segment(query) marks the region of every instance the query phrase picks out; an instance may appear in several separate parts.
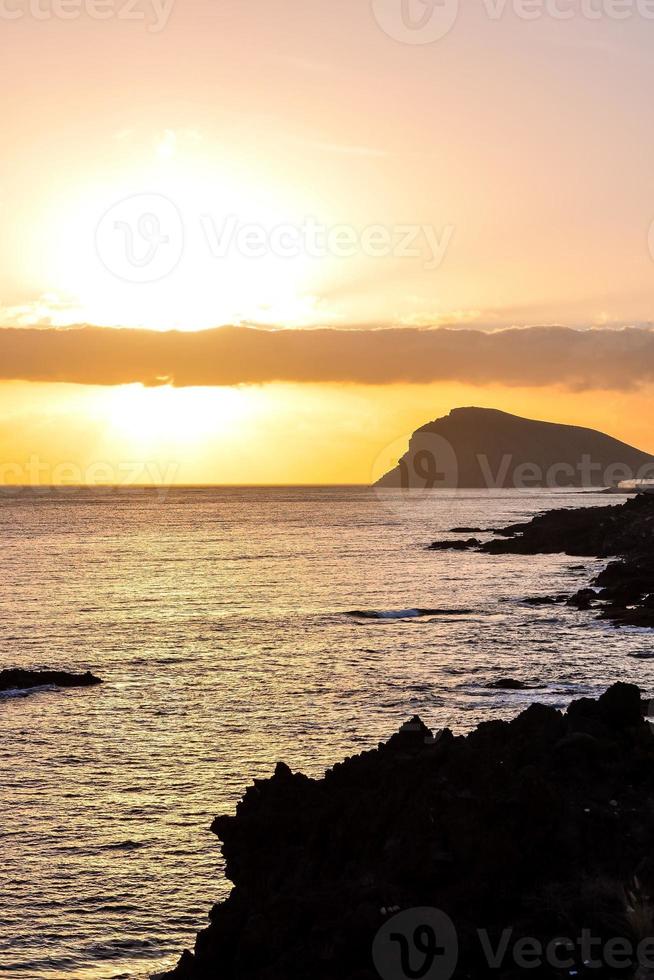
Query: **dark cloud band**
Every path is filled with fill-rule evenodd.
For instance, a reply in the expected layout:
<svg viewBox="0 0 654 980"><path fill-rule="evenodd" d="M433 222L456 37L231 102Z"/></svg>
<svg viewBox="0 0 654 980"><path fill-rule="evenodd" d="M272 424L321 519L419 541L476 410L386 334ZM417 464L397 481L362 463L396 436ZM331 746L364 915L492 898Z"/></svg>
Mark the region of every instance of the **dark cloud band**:
<svg viewBox="0 0 654 980"><path fill-rule="evenodd" d="M512 328L489 333L481 330L434 328L267 330L244 327L225 327L199 332L166 332L81 326L69 328L0 328L0 379L101 385L170 383L179 386L215 386L274 382L383 384L455 381L477 385L545 386L558 383L574 389L632 389L654 380L654 329L639 327L582 330L556 327Z"/></svg>

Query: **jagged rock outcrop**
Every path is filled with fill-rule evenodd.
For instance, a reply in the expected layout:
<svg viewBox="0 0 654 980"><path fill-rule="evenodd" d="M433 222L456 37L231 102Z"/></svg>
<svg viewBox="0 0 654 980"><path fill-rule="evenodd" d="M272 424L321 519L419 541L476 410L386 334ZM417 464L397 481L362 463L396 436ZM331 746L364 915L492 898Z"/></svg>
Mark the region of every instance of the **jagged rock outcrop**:
<svg viewBox="0 0 654 980"><path fill-rule="evenodd" d="M530 976L587 976L586 950L574 943L588 929L603 943L620 936L634 952L626 968L593 969L594 977L635 976L635 952L645 933L654 934L654 819L654 740L638 688L618 683L597 700L584 698L572 703L566 713L536 703L510 722L485 722L467 736L455 737L447 730L434 737L417 717L379 748L338 764L318 781L278 765L272 778L254 782L233 816L217 818L212 828L222 839L228 874L235 886L229 898L211 910L209 927L198 935L194 954L186 952L167 980L379 980L411 975L477 979L490 976L483 937L496 949L509 929L509 939L494 977L509 978L525 975L516 965L516 942L524 936L546 945L557 937L570 937L569 964L563 971L546 963ZM379 936L394 932L397 944L415 942L414 926L419 925L426 907L450 918L459 943L445 973L385 973L379 962Z"/></svg>
<svg viewBox="0 0 654 980"><path fill-rule="evenodd" d="M592 588L584 588L568 598L568 604L581 609L597 608L601 617L620 625L654 627L654 493L643 493L630 498L621 506L594 507L552 510L537 516L528 522L509 526L494 532L495 538L482 543L478 539L437 541L427 547L434 551L475 549L487 554L551 554L556 553L606 559L614 558L591 583Z"/></svg>
<svg viewBox="0 0 654 980"><path fill-rule="evenodd" d="M376 485L383 488L447 488L612 487L624 480L654 478L654 457L596 430L527 419L492 409L470 407L453 409L448 415L428 423L413 432L408 449L396 467L379 479Z"/></svg>

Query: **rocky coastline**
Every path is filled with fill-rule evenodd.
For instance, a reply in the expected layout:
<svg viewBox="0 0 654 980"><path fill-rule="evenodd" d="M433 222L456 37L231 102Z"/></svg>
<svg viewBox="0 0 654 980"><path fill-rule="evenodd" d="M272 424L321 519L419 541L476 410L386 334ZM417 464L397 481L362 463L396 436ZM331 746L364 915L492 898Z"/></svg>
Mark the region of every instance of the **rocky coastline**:
<svg viewBox="0 0 654 980"><path fill-rule="evenodd" d="M563 603L585 610L595 609L601 618L620 626L654 627L654 494L642 494L631 497L621 506L594 507L552 510L537 516L527 523L517 524L493 531L494 537L488 541L472 538L435 541L428 547L433 551L462 550L476 550L485 554L504 555L516 554L529 555L561 553L577 557L606 559L608 564L586 587L569 596L527 597L524 601L536 605Z"/></svg>
<svg viewBox="0 0 654 980"><path fill-rule="evenodd" d="M487 721L465 736L429 731L417 716L376 749L348 759L315 781L279 762L271 779L254 781L233 815L217 817L211 829L221 840L227 876L235 885L228 899L212 908L209 924L164 980L406 980L407 976L433 980L534 977L654 978L654 741L648 701L637 687L618 682L597 699L574 700L565 712L536 702L511 721ZM606 559L608 564L588 587L575 594L526 598L532 604L563 603L594 610L617 625L654 625L654 562L649 552L654 530L654 496L637 495L621 506L549 511L527 522L494 531L491 541L469 538L433 543L433 550L472 548L488 554L565 554ZM520 691L530 685L510 677L496 683L497 687Z"/></svg>
<svg viewBox="0 0 654 980"><path fill-rule="evenodd" d="M164 980L397 980L409 976L471 978L524 976L518 960L526 940L568 964L564 970L546 961L532 976L646 977L641 958L644 941L654 934L654 739L638 687L619 683L598 698L573 701L566 713L535 703L510 722L488 721L466 736L430 732L416 716L386 743L333 767L322 780L313 780L279 763L271 779L255 781L232 816L217 817L212 829L221 839L233 890L228 899L211 910L209 925ZM435 972L399 973L402 941L410 946L422 919L432 916L456 942L455 954ZM620 969L601 959L617 936L632 952ZM598 967L589 972L582 935L594 936ZM388 931L397 941L382 953ZM498 956L489 967L489 949Z"/></svg>

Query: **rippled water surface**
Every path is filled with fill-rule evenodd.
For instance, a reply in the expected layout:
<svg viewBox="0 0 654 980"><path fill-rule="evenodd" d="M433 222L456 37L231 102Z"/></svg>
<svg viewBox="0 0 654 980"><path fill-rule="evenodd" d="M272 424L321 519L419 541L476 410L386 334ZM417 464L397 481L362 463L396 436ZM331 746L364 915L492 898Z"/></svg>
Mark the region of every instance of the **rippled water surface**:
<svg viewBox="0 0 654 980"><path fill-rule="evenodd" d="M0 665L92 669L106 681L100 688L63 691L44 690L0 699L0 826L3 870L0 905L0 974L32 980L144 978L172 963L205 923L209 906L227 893L217 839L207 830L216 812L230 812L252 778L269 775L278 758L315 776L345 755L373 746L417 711L429 725L464 731L488 716L511 716L535 693L488 691L487 682L509 675L546 685L535 696L561 706L580 693L597 693L615 679L628 679L654 691L654 662L632 656L654 652L649 631L619 631L570 608L524 606L521 597L581 588L598 562L556 557L491 557L468 553L429 553L424 545L456 526L498 527L553 506L588 506L620 501L595 495L531 492L433 492L404 499L401 492L334 488L181 490L171 492L46 494L0 498ZM395 613L416 608L470 611L443 615L366 617L347 615L351 611Z"/></svg>

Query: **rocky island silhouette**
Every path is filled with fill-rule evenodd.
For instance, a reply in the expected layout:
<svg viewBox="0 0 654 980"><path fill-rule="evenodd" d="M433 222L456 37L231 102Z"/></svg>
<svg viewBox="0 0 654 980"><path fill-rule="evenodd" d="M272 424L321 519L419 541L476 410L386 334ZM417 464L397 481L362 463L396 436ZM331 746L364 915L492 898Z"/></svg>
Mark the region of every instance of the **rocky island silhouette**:
<svg viewBox="0 0 654 980"><path fill-rule="evenodd" d="M551 487L613 487L624 481L654 479L654 456L640 450L594 429L528 419L494 409L471 407L454 408L448 415L425 424L412 434L407 451L396 466L377 481L376 487L409 489L464 488L489 489Z"/></svg>

